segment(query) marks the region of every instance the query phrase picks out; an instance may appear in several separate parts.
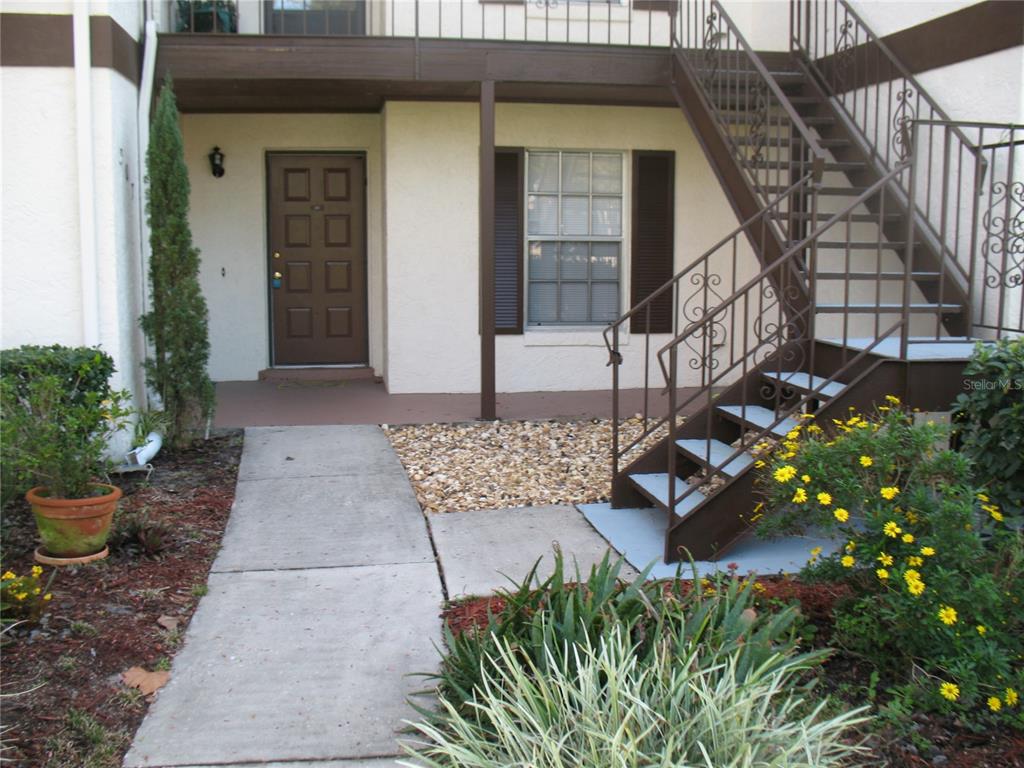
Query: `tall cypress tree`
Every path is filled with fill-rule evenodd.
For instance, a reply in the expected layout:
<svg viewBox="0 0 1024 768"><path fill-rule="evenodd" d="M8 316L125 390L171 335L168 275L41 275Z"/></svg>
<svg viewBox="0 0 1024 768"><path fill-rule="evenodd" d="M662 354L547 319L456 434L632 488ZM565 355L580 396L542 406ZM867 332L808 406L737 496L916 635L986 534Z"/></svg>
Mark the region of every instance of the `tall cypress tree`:
<svg viewBox="0 0 1024 768"><path fill-rule="evenodd" d="M169 76L161 90L151 129L147 158L147 213L150 230L151 255L149 269L152 309L141 317L142 329L152 347L152 356L145 361L147 383L160 397L169 422L168 442L175 447L184 447L191 443L197 431L213 411L214 388L206 370L210 348L208 334L208 310L199 285L199 251L193 245L188 219L190 189L176 102Z"/></svg>

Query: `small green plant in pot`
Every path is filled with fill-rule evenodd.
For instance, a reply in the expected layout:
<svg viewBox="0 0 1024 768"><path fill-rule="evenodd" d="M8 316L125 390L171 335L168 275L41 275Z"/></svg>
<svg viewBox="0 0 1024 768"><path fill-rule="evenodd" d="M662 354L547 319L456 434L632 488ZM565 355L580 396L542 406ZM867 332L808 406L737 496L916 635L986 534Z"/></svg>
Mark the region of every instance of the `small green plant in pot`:
<svg viewBox="0 0 1024 768"><path fill-rule="evenodd" d="M33 511L43 544L36 558L54 565L103 557L110 525L121 490L99 480L109 471L108 446L110 438L124 425L130 412L125 407L127 392L111 390L109 380L114 364L107 353L89 348L25 347L0 353L0 406L3 412L2 434L3 456L7 477L24 491Z"/></svg>

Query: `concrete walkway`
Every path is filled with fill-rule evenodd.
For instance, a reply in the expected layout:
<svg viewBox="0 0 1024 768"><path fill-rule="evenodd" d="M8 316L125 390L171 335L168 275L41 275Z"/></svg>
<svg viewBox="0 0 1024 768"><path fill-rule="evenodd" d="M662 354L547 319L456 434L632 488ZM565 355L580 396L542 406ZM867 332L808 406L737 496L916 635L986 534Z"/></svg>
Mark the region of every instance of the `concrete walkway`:
<svg viewBox="0 0 1024 768"><path fill-rule="evenodd" d="M248 428L234 506L221 551L211 571L208 591L188 628L185 645L174 661L171 679L149 711L125 760L125 766L242 766L308 765L314 768L363 768L392 766L399 751L395 736L402 720L415 716L406 700L424 681L407 675L437 668L442 588L425 521L402 468L383 433L375 426Z"/></svg>

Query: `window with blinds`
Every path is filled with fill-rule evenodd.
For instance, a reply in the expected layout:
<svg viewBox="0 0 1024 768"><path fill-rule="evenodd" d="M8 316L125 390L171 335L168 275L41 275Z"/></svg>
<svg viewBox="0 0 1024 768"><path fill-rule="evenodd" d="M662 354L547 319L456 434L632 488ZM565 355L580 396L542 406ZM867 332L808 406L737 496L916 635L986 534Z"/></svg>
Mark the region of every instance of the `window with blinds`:
<svg viewBox="0 0 1024 768"><path fill-rule="evenodd" d="M528 291L527 296L527 318L530 325L568 325L605 324L619 317L621 260L623 236L623 154L610 152L532 151L526 153L527 200L526 235Z"/></svg>

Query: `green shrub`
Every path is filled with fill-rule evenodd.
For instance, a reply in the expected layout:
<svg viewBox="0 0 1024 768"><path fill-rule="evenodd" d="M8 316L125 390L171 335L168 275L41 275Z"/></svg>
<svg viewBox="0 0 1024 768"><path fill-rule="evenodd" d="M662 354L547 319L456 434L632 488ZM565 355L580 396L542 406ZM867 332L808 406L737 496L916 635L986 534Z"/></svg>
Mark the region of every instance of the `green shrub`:
<svg viewBox="0 0 1024 768"><path fill-rule="evenodd" d="M548 648L539 665L510 638L500 639L483 659L481 683L468 704L440 697L445 720L412 725L425 741L404 747L420 766L486 768L498 766L617 768L624 766L690 766L751 768L770 765L803 768L849 765L863 750L844 739L847 729L864 722L857 710L826 720L822 715L823 704L811 705L800 683L805 672L820 662L823 655L795 657L786 654L772 655L752 667L742 660L742 645L726 649L696 642L683 654L669 642L655 643L649 652L632 639L625 626L613 625L592 640L585 632L560 653Z"/></svg>
<svg viewBox="0 0 1024 768"><path fill-rule="evenodd" d="M541 582L536 576L536 565L521 583L500 593L506 602L503 609L490 617L486 626L457 635L446 626L443 633L448 650L437 677L442 694L456 706L469 701L482 686L488 659L500 658L499 645L506 642L532 664L544 671L552 656L571 665L575 646L618 628L627 633L641 659L649 659L659 642L669 642L684 649L702 642L710 647L736 651L737 670L743 675L780 651L794 648L798 613L792 609L773 614L756 612L753 584L724 576L706 589L690 590L685 582L646 582L646 571L629 585L618 579L624 560L611 561L607 553L583 580L577 569L574 581L567 581L563 555L556 548L552 575Z"/></svg>
<svg viewBox="0 0 1024 768"><path fill-rule="evenodd" d="M111 357L97 348L53 347L25 347L0 353L0 407L4 416L0 426L0 452L2 456L5 503L34 485L45 485L51 495L58 498L80 498L90 495L92 483L109 468L105 457L109 439L123 424L128 413L124 406L129 394L110 389L109 378L114 369Z"/></svg>
<svg viewBox="0 0 1024 768"><path fill-rule="evenodd" d="M935 424L917 425L893 397L871 419L855 413L824 428L808 424L788 436L758 479L767 508L758 525L764 532L800 531L813 526L834 532L845 542L840 551L809 566L812 577L823 574L848 582L854 597L837 606L833 642L867 659L892 678L921 706L958 713L977 722L993 718L1021 724L1021 707L1015 702L1024 682L1024 617L1019 600L1024 591L1024 559L1021 536L1007 529L1001 510L973 484L969 459L955 452L936 447L945 432Z"/></svg>
<svg viewBox="0 0 1024 768"><path fill-rule="evenodd" d="M954 405L954 417L961 442L961 449L975 464L977 477L994 501L1003 508L1003 512L1017 522L1024 523L1024 338L978 345L964 373L971 378L965 381L966 391L959 395Z"/></svg>
<svg viewBox="0 0 1024 768"><path fill-rule="evenodd" d="M177 109L172 84L168 79L161 89L153 122L147 156L147 211L152 252L149 264L149 280L151 288L151 308L140 320L143 331L152 348L152 353L145 361L147 383L160 397L169 428L165 437L170 445L181 448L190 444L214 408L214 388L207 371L210 348L208 333L208 309L199 284L199 251L193 246L188 217L190 188Z"/></svg>

